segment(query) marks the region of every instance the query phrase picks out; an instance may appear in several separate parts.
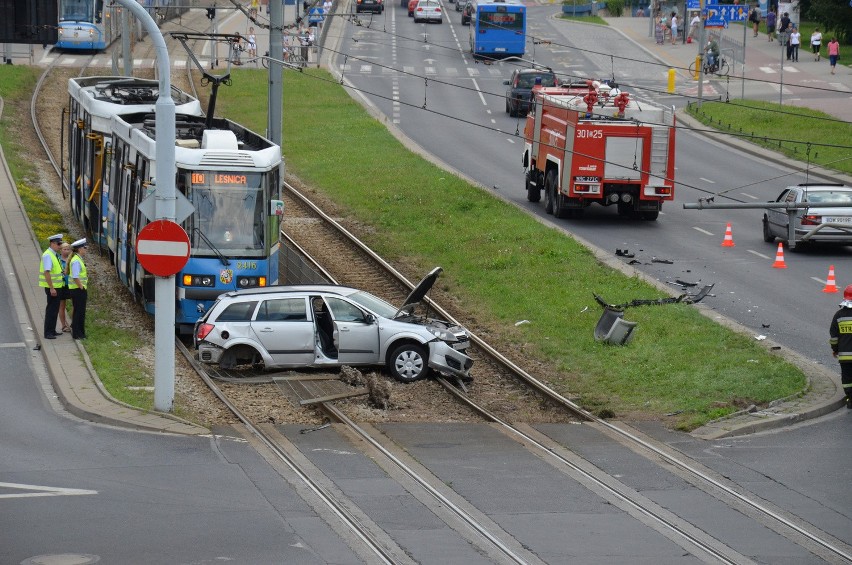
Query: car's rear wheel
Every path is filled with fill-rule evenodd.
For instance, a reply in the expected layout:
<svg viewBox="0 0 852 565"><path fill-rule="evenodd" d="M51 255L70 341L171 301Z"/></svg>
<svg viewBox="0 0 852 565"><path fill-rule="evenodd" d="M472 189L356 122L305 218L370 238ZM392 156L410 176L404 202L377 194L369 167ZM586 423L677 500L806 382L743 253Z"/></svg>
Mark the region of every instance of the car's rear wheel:
<svg viewBox="0 0 852 565"><path fill-rule="evenodd" d="M391 352L387 360L387 367L393 378L401 382L408 383L423 379L429 374L430 369L427 363L428 359L426 351L424 347L415 343L406 343L395 347Z"/></svg>
<svg viewBox="0 0 852 565"><path fill-rule="evenodd" d="M769 227L768 217L764 216L763 221L763 238L765 242L771 243L775 241L775 236L771 234Z"/></svg>

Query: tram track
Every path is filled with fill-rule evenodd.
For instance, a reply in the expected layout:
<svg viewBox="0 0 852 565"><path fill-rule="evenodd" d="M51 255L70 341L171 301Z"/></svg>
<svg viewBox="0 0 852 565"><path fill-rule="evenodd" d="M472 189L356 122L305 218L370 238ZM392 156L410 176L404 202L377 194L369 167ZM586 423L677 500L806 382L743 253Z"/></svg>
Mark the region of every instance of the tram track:
<svg viewBox="0 0 852 565"><path fill-rule="evenodd" d="M610 477L600 474L591 463L578 463L556 443L528 428L529 423L589 422L606 435L649 458L658 458L681 474L690 476L693 484L736 507L830 562L851 562L849 547L798 518L766 504L753 495L703 470L673 449L665 448L633 431L598 418L536 379L477 336L473 336L476 382L465 392L443 377L434 380L447 390L470 401L482 421L494 422L516 441L542 453L555 465L571 476L581 475L607 496L622 501L618 504L628 512L658 522L656 527L710 561L739 564L748 560L686 522L655 507ZM327 258L331 264L346 266L343 283L364 288L395 302L400 301L413 286L404 276L373 252L340 223L335 221L291 186L286 185L288 218L284 230L305 253ZM403 562L404 558L374 527L358 530L364 516L346 516L351 510L351 503L331 500L325 503L344 522L353 521L350 526L364 545L382 562ZM476 535L466 534L480 544L490 545L489 554L500 553L507 562L525 563L536 561L529 555L521 555L504 536L494 536L495 540L488 540L492 530L474 521L467 525ZM289 467L296 464L286 458L286 450L277 445L281 441L264 429L265 425L250 418L235 403L232 409L255 437ZM360 436L359 426L334 404L325 402L322 410ZM33 123L56 171L60 172L37 118L35 94L33 101ZM229 404L227 397L211 379L210 387L225 404ZM318 483L310 487L320 499L330 494ZM383 445L381 439L362 437L377 449ZM530 404L540 408L538 417L528 418ZM432 306L450 320L454 317L433 302ZM306 471L293 468L293 472L311 479ZM204 368L199 366L204 378L209 379ZM188 359L195 363L190 352L184 352ZM461 512L457 518L466 520Z"/></svg>

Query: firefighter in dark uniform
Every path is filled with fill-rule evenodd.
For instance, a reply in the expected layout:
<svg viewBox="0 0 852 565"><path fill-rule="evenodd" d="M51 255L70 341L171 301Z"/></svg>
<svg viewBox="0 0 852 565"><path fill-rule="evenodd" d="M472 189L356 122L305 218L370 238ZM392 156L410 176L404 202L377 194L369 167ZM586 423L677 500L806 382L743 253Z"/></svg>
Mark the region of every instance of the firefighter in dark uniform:
<svg viewBox="0 0 852 565"><path fill-rule="evenodd" d="M61 334L56 329L61 298L60 290L64 285L63 275L59 252L63 238L63 234L56 234L48 237L49 247L43 252L39 270L39 286L44 288L47 300L43 330L43 334L46 339L54 339Z"/></svg>
<svg viewBox="0 0 852 565"><path fill-rule="evenodd" d="M843 300L840 304L840 309L835 313L830 326L830 344L834 356L838 359L841 369L841 379L843 388L846 395L846 407L852 410L852 285L848 285L844 291Z"/></svg>
<svg viewBox="0 0 852 565"><path fill-rule="evenodd" d="M85 321L88 281L87 270L83 260L87 251L87 240L83 238L72 243L72 254L69 259L68 264L69 286L72 303L72 338L77 339L86 339Z"/></svg>

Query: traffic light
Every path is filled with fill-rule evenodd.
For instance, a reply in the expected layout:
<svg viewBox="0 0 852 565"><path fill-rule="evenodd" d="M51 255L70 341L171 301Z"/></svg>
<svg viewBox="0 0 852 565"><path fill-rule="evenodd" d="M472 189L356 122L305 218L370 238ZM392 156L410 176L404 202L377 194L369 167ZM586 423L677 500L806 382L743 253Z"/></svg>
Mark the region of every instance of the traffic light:
<svg viewBox="0 0 852 565"><path fill-rule="evenodd" d="M216 8L214 7L209 7L211 8L207 8L207 15L208 19L212 20L215 19Z"/></svg>

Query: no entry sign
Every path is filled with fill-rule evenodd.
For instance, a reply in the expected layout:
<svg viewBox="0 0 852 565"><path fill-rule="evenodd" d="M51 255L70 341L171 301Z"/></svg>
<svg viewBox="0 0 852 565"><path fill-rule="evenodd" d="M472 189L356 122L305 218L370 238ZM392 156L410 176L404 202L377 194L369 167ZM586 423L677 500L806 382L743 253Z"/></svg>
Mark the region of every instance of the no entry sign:
<svg viewBox="0 0 852 565"><path fill-rule="evenodd" d="M136 253L139 261L146 270L155 275L165 277L176 275L186 264L190 254L190 243L187 234L179 224L168 220L156 220L143 228L138 235L136 245Z"/></svg>

